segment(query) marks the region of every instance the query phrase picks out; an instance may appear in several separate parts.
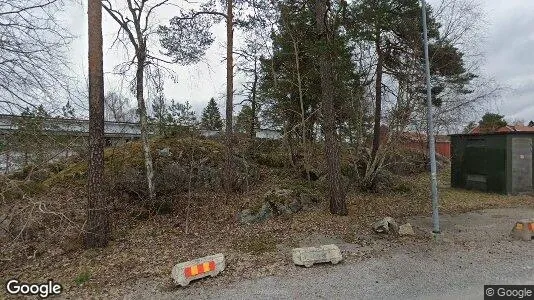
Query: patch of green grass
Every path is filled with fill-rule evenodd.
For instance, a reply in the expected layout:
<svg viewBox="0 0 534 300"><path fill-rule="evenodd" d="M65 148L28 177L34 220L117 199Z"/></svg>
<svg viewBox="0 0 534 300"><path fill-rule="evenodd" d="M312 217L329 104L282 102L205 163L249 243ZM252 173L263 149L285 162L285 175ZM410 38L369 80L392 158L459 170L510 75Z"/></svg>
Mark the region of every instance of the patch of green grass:
<svg viewBox="0 0 534 300"><path fill-rule="evenodd" d="M86 270L85 270L81 272L80 272L76 278L74 280L77 285L82 285L89 281L91 277L91 275L90 271Z"/></svg>

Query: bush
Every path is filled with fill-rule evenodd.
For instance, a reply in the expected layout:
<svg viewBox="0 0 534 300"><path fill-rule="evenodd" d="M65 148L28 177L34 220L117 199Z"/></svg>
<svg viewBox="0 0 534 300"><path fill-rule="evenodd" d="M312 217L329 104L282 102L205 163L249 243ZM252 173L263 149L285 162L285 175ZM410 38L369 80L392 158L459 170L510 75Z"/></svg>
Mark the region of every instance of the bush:
<svg viewBox="0 0 534 300"><path fill-rule="evenodd" d="M428 161L426 153L417 150L405 149L400 149L391 154L386 160L384 165L385 169L392 173L396 175L412 175L419 174L427 170Z"/></svg>

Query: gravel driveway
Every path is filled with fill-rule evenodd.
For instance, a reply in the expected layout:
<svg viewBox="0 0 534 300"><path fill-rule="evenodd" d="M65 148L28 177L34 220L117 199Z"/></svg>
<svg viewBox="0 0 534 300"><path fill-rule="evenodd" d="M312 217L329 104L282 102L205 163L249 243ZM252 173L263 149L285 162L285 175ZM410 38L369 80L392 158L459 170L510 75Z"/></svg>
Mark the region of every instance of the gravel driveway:
<svg viewBox="0 0 534 300"><path fill-rule="evenodd" d="M295 267L289 268L287 274L243 281L220 287L205 287L201 282L193 283L188 287L164 292L153 282L140 283L132 288L124 298L129 299L337 299L483 299L483 284L534 284L534 242L517 241L510 238L509 233L516 219L534 217L534 209L515 208L513 209L492 209L453 216L441 216L441 223L444 234L441 242L433 242L430 237L425 243L426 229L431 227L430 218L416 217L409 220L424 241L411 246L395 248L383 256L354 263L344 263L336 266L320 265L308 269Z"/></svg>

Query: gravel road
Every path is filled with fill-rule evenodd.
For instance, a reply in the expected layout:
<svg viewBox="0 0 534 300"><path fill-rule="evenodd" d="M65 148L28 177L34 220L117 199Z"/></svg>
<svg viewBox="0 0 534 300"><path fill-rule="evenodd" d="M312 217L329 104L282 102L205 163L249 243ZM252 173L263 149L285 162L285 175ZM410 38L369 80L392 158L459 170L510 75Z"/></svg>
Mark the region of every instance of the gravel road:
<svg viewBox="0 0 534 300"><path fill-rule="evenodd" d="M188 287L165 292L160 290L153 282L141 283L131 289L125 299L335 299L483 299L483 284L534 284L534 242L517 241L510 238L509 233L516 220L534 216L534 209L492 209L453 216L442 216L441 224L444 235L439 243L428 238L428 242L417 243L412 246L396 248L384 256L355 263L343 263L337 266L321 265L307 269L295 267L288 269L288 274L243 281L221 287L203 287L202 283L193 283ZM409 220L424 240L426 228L431 228L430 218L418 217Z"/></svg>

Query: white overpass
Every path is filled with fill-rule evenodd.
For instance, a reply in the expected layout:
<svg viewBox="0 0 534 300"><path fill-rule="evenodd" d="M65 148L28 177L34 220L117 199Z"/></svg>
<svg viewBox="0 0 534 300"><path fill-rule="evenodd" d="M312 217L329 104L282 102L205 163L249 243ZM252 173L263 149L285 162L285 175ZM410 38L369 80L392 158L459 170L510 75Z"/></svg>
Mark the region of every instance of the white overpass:
<svg viewBox="0 0 534 300"><path fill-rule="evenodd" d="M42 118L42 128L44 132L48 132L52 134L62 135L83 136L88 136L89 130L89 120L69 119L56 117L58 118ZM119 122L104 121L104 135L108 138L133 139L140 138L141 135L139 123ZM0 135L17 130L19 122L24 120L25 117L10 115L6 115L0 114ZM256 137L266 139L281 139L282 135L278 131L266 129L261 129L256 131ZM207 137L218 136L222 132L215 131L201 130L200 135ZM155 133L152 129L150 134Z"/></svg>
<svg viewBox="0 0 534 300"><path fill-rule="evenodd" d="M60 135L87 136L89 132L89 120L68 119L62 118L42 118L42 131ZM115 138L136 138L140 137L140 128L137 123L115 122L106 121L104 124L104 133L106 137ZM24 121L25 117L10 115L0 115L0 133L6 133L17 130L19 126L19 122Z"/></svg>

